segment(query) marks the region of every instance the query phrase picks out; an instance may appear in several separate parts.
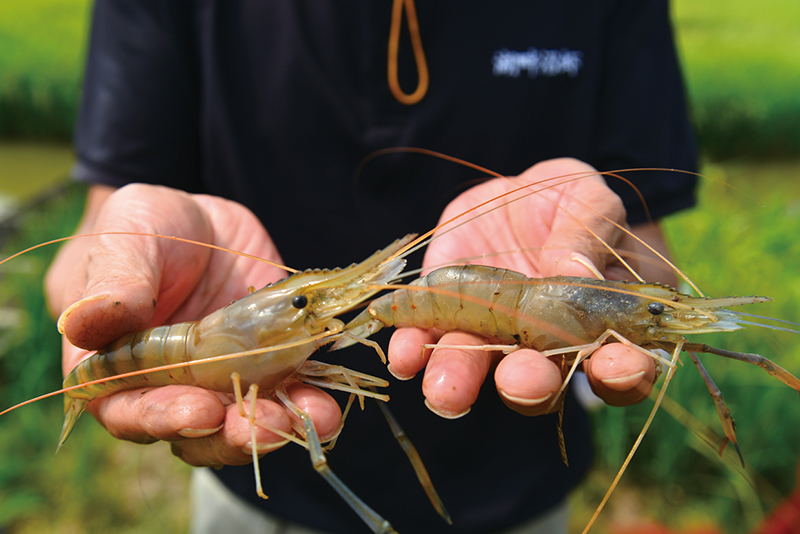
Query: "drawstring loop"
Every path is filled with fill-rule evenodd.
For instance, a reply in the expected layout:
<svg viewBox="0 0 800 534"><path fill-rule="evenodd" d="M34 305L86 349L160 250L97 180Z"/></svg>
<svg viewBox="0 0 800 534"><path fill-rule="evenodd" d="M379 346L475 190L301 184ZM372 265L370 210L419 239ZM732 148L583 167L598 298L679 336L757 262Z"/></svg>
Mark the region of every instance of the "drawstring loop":
<svg viewBox="0 0 800 534"><path fill-rule="evenodd" d="M414 0L394 0L388 48L388 84L393 95L401 104L412 105L422 100L427 92L429 84L429 75L426 61L421 41ZM403 7L405 8L411 40L417 68L418 80L418 85L415 91L410 94L404 93L398 82L398 56Z"/></svg>

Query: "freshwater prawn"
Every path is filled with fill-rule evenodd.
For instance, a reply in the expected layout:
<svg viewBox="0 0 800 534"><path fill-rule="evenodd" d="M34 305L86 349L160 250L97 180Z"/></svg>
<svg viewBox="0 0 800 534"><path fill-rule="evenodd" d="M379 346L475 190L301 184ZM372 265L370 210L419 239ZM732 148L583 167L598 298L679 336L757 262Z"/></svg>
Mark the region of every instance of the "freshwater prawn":
<svg viewBox="0 0 800 534"><path fill-rule="evenodd" d="M681 299L675 292L666 288L649 287L643 284L626 288L614 283L606 283L576 278L551 279L544 281L534 281L523 277L523 279L514 280L504 288L502 284L493 292L509 294L506 290L518 291L520 287L543 287L548 284L558 286L562 291L566 288L575 288L575 293L564 298L568 302L578 294L584 295L592 291L605 294L607 298L618 303L625 303L631 300L635 300L633 307L645 307L645 317L655 320L663 315L664 307L656 314L651 304L659 302L666 307L671 305L674 309L695 311L703 305L695 302L681 306L677 304ZM554 343L546 343L535 348L554 351L549 355L561 355L576 353L577 357L568 364L570 376L580 362L589 356L609 339L628 343L634 346L647 345L648 341L644 338L637 338L633 336L606 334L608 327L599 335L596 330L586 328L587 333L575 336L587 342L580 346L573 341L565 347L551 348ZM465 286L458 287L439 284L438 289L419 291L420 283L413 284L404 291L419 295L428 294L428 298L439 296L452 298L456 292L459 296L473 292L478 293L496 276L496 271L483 271L481 267L459 269L459 276L469 272L476 273L473 281ZM375 303L358 319L343 328L338 324L328 330L335 336L346 331L347 337L340 336L339 347L349 344L357 338L363 338L371 334L375 329L375 324L370 322L366 330L363 325L370 321L374 321L377 314L375 310L383 303L387 302L388 296ZM654 341L655 346L660 348L667 347L673 349L673 358L665 362L663 358L653 356L669 366L668 381L674 372L677 354L684 348L701 352L706 348L698 345L687 345L681 340L668 338ZM513 345L520 345L520 340L511 332L505 337L490 335L479 328L471 328L464 323L438 324L445 330L454 329L471 330L490 338L494 338L499 342L511 343L502 350L509 352L513 350ZM367 298L376 291L386 288L394 288L386 281L395 277L399 271L396 267L389 275L365 282L369 292ZM734 298L704 303L710 308L747 303L760 302L758 298L732 299ZM401 254L409 250L401 245L390 248L384 258L388 262L396 262L393 253ZM529 318L531 314L525 313L510 305L507 311L509 315L518 317L523 321ZM428 328L431 324L421 321L411 320L406 324ZM785 377L785 381L797 389L795 377L787 378L785 374L778 372L779 377ZM731 317L723 314L722 325L728 325L730 331ZM476 302L485 304L486 300L483 296L471 297ZM69 424L65 422L65 429L62 433L62 443L68 433ZM339 383L344 383L347 379L344 374L338 374ZM360 395L368 393L356 386L355 391ZM381 321L381 326L395 324L390 321ZM570 326L559 325L556 329L568 330ZM316 347L316 340L310 344L312 353ZM305 307L292 303L294 309L301 309ZM111 376L107 380L119 381L119 377ZM230 383L230 374L223 379ZM389 530L375 530L381 527L372 527L376 532ZM249 413L253 413L254 404ZM488 347L496 350L497 346ZM507 277L514 278L513 273ZM719 319L710 321L717 323ZM378 382L370 385L380 385ZM573 301L572 308L576 309ZM633 298L626 300L626 296ZM396 321L397 325L403 321ZM648 355L653 354L645 350ZM298 296L294 295L292 301ZM77 387L75 391L81 391ZM252 394L251 399L256 397Z"/></svg>
<svg viewBox="0 0 800 534"><path fill-rule="evenodd" d="M374 388L389 385L385 380L337 366L309 361L309 356L320 346L342 336L343 323L335 317L369 298L397 276L406 263L394 254L415 237L407 236L362 262L343 269L304 271L270 285L220 309L201 320L151 328L125 336L80 362L64 379L65 417L58 448L62 446L90 401L126 391L148 387L181 384L234 394L239 413L250 425L250 446L258 495L264 498L258 466L258 455L276 446L272 443L265 449L258 449L256 431L258 426L309 449L314 467L375 533L394 533L392 526L359 499L327 466L321 442L335 439L341 425L332 438L321 440L311 418L290 397L286 385L287 379L351 393L345 415L356 395L362 404L365 396L388 402L388 396L376 393ZM256 401L260 391L274 397L295 414L302 423L296 430L304 440L282 430L256 421ZM398 440L409 452L410 458L435 506L445 518L450 520L429 482L420 460L397 427ZM180 434L187 438L208 436L220 429L186 429ZM65 323L81 304L66 309L59 319L59 330L63 333ZM248 388L249 411L244 408L243 386Z"/></svg>
<svg viewBox="0 0 800 534"><path fill-rule="evenodd" d="M723 350L686 339L687 335L738 330L746 324L755 324L746 316L724 308L771 301L766 297L748 297L708 298L676 267L657 251L650 251L683 278L701 297L694 297L661 284L648 284L596 234L600 246L606 247L638 282L605 281L597 268L592 270L598 279L559 276L533 279L517 272L478 265L441 267L403 287L393 285L394 291L371 302L366 310L346 325L346 329L356 336L336 341L334 349L352 345L355 337L367 337L387 326L469 332L490 344L467 345L425 344L424 348L498 351L507 355L524 348L533 348L560 362L565 379L559 390L542 404L549 411L563 406L563 393L579 365L610 343L619 343L651 358L667 371L665 380L641 432L617 476L583 532L589 530L611 494L649 427L675 373L681 352L688 352L711 396L724 432L718 451L721 457L727 444L732 444L743 469L746 464L736 438L734 421L720 391L696 354L708 353L756 365L800 393L800 380L781 366L760 355ZM592 269L592 264L579 255L573 255L573 260ZM454 414L440 413L444 417L462 417L466 411ZM524 405L529 399L508 399ZM560 445L566 463L566 454L562 437ZM667 351L666 358L653 349ZM498 390L505 401L509 396ZM534 406L546 399L535 399ZM778 330L786 328L767 326Z"/></svg>

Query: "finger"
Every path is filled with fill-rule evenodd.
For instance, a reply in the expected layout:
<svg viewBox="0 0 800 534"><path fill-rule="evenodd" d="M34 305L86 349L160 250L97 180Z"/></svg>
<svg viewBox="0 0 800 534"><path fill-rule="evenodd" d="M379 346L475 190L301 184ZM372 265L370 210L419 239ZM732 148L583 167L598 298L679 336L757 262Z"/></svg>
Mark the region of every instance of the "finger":
<svg viewBox="0 0 800 534"><path fill-rule="evenodd" d="M158 440L176 440L183 439L182 432L188 429L213 433L223 423L225 416L225 404L217 394L197 387L178 385L152 388L143 388L126 391L93 401L89 405L89 410L97 419L114 437L138 443L151 443Z"/></svg>
<svg viewBox="0 0 800 534"><path fill-rule="evenodd" d="M656 368L654 360L650 357L639 351L620 343L615 343L602 346L587 360L583 362L584 369L594 392L608 404L614 406L623 406L638 403L649 395L656 377Z"/></svg>
<svg viewBox="0 0 800 534"><path fill-rule="evenodd" d="M214 244L260 258L266 261L258 261L253 258L222 251L213 251L201 280L189 297L169 320L173 321L194 320L245 296L249 285L258 288L286 277L288 271L280 267L282 259L266 229L252 212L240 204L217 197L193 194L192 199L200 206L207 216L213 229Z"/></svg>
<svg viewBox="0 0 800 534"><path fill-rule="evenodd" d="M90 350L101 348L124 334L145 328L153 322L162 322L185 299L202 275L210 252L205 248L169 240L142 236L104 235L94 238L85 253L85 287L75 289L84 299L69 307L59 320L59 326L74 345ZM189 195L175 190L139 184L123 188L110 195L98 213L93 231L112 232L118 231L166 234L207 241L212 233L202 211Z"/></svg>
<svg viewBox="0 0 800 534"><path fill-rule="evenodd" d="M426 404L434 413L446 418L457 418L466 414L477 398L478 393L497 355L480 349L469 350L441 347L434 349L426 368L422 386ZM485 344L484 338L461 332L447 332L440 338L439 345L470 345L478 347Z"/></svg>
<svg viewBox="0 0 800 534"><path fill-rule="evenodd" d="M152 323L157 303L155 291L152 285L139 280L119 280L121 287L101 293L88 295L68 307L60 316L58 322L58 329L71 344L86 350L99 350L125 335L137 331L143 330Z"/></svg>
<svg viewBox="0 0 800 534"><path fill-rule="evenodd" d="M435 343L440 336L435 331L412 328L397 328L390 339L388 350L388 370L395 377L401 380L409 380L425 367L431 355L431 349L423 349L422 345Z"/></svg>
<svg viewBox="0 0 800 534"><path fill-rule="evenodd" d="M57 317L67 306L81 297L86 284L86 273L82 267L90 241L86 238L67 240L57 253L45 276L45 292L47 299L48 310L53 317ZM102 185L94 185L89 188L86 200L86 204L81 223L74 234L78 235L90 233L94 227L97 214L104 203L116 188Z"/></svg>
<svg viewBox="0 0 800 534"><path fill-rule="evenodd" d="M251 427L248 419L241 416L234 402L224 408L224 425L219 431L208 436L191 439L182 439L171 443L172 453L188 464L199 467L203 466L242 465L252 462L252 440ZM257 423L255 430L257 445L257 452L259 456L278 449L288 442L285 438L265 428L275 428L289 434L293 433L290 419L284 407L268 399L257 399L255 415ZM245 401L245 413L250 411L250 402Z"/></svg>
<svg viewBox="0 0 800 534"><path fill-rule="evenodd" d="M631 244L622 246L641 256L638 271L642 278L650 282L656 282L673 287L677 287L677 275L662 258L669 258L669 253L664 236L657 222L647 222L632 226L631 230L638 239L626 237L625 241Z"/></svg>
<svg viewBox="0 0 800 534"><path fill-rule="evenodd" d="M321 442L328 441L336 436L341 429L342 423L342 411L335 399L327 393L316 387L298 382L293 382L286 385L286 389L290 398L301 410L310 415ZM299 425L303 426L301 419L292 413L291 415Z"/></svg>
<svg viewBox="0 0 800 534"><path fill-rule="evenodd" d="M239 465L249 463L252 459L250 425L248 420L240 416L236 404L225 407L224 425L220 431L207 437L177 441L172 444L172 452L188 464L198 466ZM287 385L287 391L292 401L311 416L322 443L331 439L341 430L341 409L331 396L315 387L299 383ZM265 454L286 444L288 440L262 427L275 428L289 434L293 433L291 420L302 427L302 421L284 406L267 399L258 399L256 411L256 436L259 455ZM249 402L245 402L245 409L249 411Z"/></svg>
<svg viewBox="0 0 800 534"><path fill-rule="evenodd" d="M521 349L505 356L499 363L495 372L495 380L498 393L505 404L513 410L524 415L531 416L540 415L548 412L554 398L562 384L562 375L558 366L539 352L526 349Z"/></svg>

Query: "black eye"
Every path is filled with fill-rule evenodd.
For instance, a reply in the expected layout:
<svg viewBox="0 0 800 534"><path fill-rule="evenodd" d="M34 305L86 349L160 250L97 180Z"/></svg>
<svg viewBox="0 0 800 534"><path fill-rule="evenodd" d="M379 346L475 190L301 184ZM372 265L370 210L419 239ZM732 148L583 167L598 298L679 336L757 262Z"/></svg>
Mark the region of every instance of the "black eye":
<svg viewBox="0 0 800 534"><path fill-rule="evenodd" d="M659 315L663 313L665 308L663 303L659 302L650 302L647 308L649 312L653 315Z"/></svg>
<svg viewBox="0 0 800 534"><path fill-rule="evenodd" d="M307 296L303 295L296 295L292 300L292 306L298 309L301 309L307 306L308 302Z"/></svg>

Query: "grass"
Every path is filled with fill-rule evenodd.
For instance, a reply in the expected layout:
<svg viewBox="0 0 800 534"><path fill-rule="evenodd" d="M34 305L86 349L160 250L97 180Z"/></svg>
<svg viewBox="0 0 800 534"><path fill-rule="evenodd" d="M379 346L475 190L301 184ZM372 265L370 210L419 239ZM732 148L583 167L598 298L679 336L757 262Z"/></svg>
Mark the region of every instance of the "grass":
<svg viewBox="0 0 800 534"><path fill-rule="evenodd" d="M0 137L7 139L66 140L70 138L78 104L79 86L87 42L90 7L92 3L88 0L37 0L33 2L0 1Z"/></svg>
<svg viewBox="0 0 800 534"><path fill-rule="evenodd" d="M92 4L91 0L36 0L36 2L3 2L0 6L0 60L0 70L3 74L3 85L17 79L28 79L37 87L44 87L50 84L78 84L85 52L90 10Z"/></svg>
<svg viewBox="0 0 800 534"><path fill-rule="evenodd" d="M800 36L797 22L800 18L800 4L793 0L770 0L756 5L745 0L674 0L672 5L678 43L699 141L705 153L717 160L744 155L764 157L796 156L800 154Z"/></svg>
<svg viewBox="0 0 800 534"><path fill-rule="evenodd" d="M727 97L747 99L751 102L778 102L797 99L796 89L800 86L800 36L797 22L800 18L800 4L791 0L771 0L757 6L746 0L704 0L699 2L688 0L673 0L673 17L677 30L677 40L686 75L690 81L689 89L693 101Z"/></svg>

